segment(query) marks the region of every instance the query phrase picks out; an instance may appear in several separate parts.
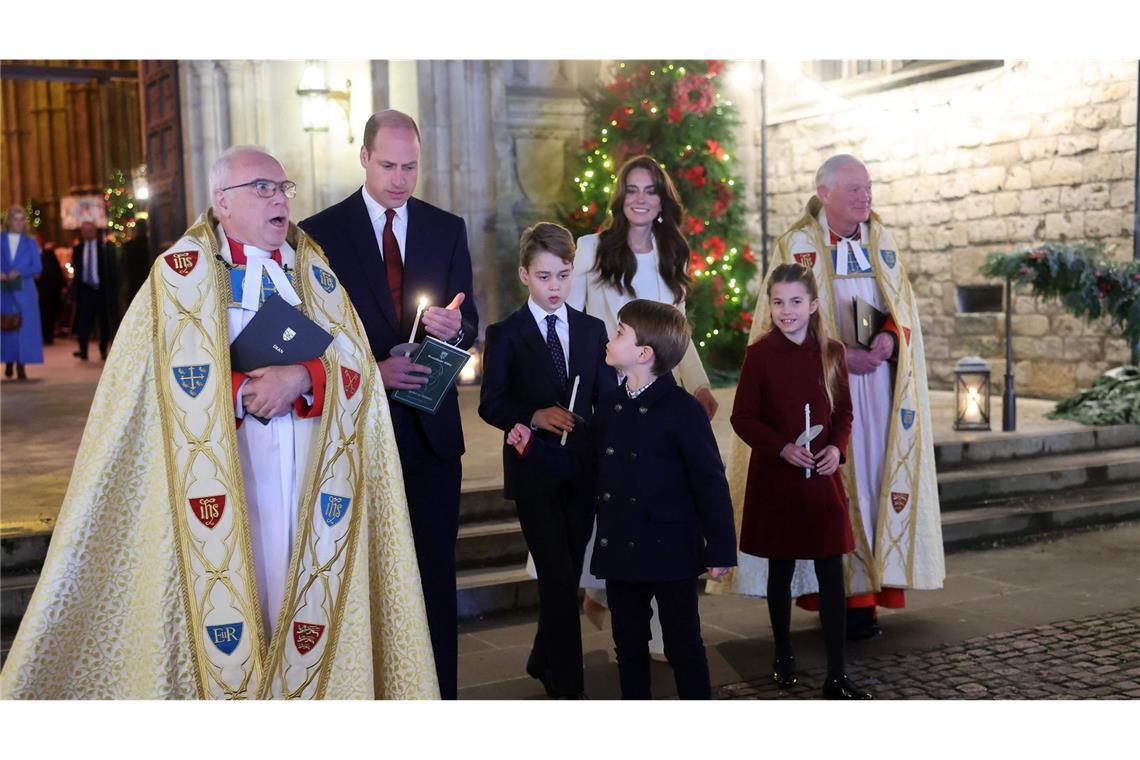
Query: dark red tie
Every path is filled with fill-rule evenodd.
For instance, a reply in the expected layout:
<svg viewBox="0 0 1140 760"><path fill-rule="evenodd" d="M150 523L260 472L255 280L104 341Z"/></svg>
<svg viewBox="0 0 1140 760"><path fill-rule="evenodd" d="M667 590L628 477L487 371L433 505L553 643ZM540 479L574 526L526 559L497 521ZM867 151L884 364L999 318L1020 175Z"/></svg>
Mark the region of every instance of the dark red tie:
<svg viewBox="0 0 1140 760"><path fill-rule="evenodd" d="M386 268L388 282L398 322L402 320L402 291L403 267L399 245L393 230L394 209L386 209L386 222L383 232L383 248L382 252Z"/></svg>

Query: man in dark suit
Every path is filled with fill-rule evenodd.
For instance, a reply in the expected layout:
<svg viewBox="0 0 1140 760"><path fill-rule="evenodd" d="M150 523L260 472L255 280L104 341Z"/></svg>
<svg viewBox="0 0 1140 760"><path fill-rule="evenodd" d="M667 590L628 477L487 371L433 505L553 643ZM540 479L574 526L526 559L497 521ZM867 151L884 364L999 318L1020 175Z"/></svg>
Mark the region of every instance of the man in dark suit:
<svg viewBox="0 0 1140 760"><path fill-rule="evenodd" d="M363 323L386 390L416 388L424 384L430 368L412 363L408 356L390 356L392 347L407 342L421 297L431 304L420 318L426 334L465 349L473 343L478 333L478 316L472 297L472 270L464 220L411 196L418 178L420 135L414 120L399 111L389 110L373 114L366 123L360 161L366 173L364 186L339 203L303 221L299 226L322 246L337 277L343 283ZM434 416L398 402L390 407L399 452L442 698L455 699L457 690L457 625L455 552L457 536L463 438L456 389L451 389Z"/></svg>
<svg viewBox="0 0 1140 760"><path fill-rule="evenodd" d="M525 424L555 446L566 430L568 449L581 451L587 440L586 429L575 426L575 412L587 426L599 396L617 387L616 373L605 362L606 324L567 305L575 250L570 232L557 224L540 223L524 231L520 244L520 278L531 293L526 303L504 320L487 327L479 414L485 421L507 433L517 423ZM519 458L505 443L503 452L505 497L516 501L520 523L537 572L539 591L539 621L527 669L554 698L576 698L584 694L581 634L577 592L594 513L593 487L586 477L559 480Z"/></svg>
<svg viewBox="0 0 1140 760"><path fill-rule="evenodd" d="M86 361L88 357L88 342L92 327L98 324L100 358L106 359L110 336L110 308L115 291L111 281L111 270L106 243L98 234L94 223L85 220L80 227L81 240L73 248L72 259L74 275L76 306L75 325L79 348L72 355Z"/></svg>

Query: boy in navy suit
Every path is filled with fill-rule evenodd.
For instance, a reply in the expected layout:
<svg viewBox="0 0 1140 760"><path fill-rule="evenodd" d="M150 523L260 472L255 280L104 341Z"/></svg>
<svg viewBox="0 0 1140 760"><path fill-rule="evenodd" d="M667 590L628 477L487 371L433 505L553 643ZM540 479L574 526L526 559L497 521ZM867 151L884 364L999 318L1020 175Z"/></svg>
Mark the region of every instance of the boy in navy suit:
<svg viewBox="0 0 1140 760"><path fill-rule="evenodd" d="M623 699L650 699L649 639L652 597L658 600L666 655L672 667L681 699L710 699L711 693L708 666L700 631L698 608L698 578L705 570L716 579L736 565L736 545L732 505L722 463L709 420L697 401L674 382L671 373L689 345L690 329L684 315L671 305L638 299L628 302L618 314L618 330L606 347L606 362L626 376L623 385L602 397L590 433L590 450L579 463L533 436L529 428L517 424L506 438L522 459L533 458L542 468L558 473L596 473L597 530L590 572L606 581Z"/></svg>
<svg viewBox="0 0 1140 760"><path fill-rule="evenodd" d="M479 415L488 423L507 432L518 423L558 448L565 432L568 451L582 450L596 400L617 385L615 372L605 363L606 328L602 321L567 306L575 249L571 233L557 224L539 223L524 231L520 241L519 277L531 294L526 303L505 319L487 327ZM506 444L503 450L505 497L516 501L520 523L537 570L540 605L538 627L526 671L542 682L549 696L579 699L584 693L581 634L577 590L594 515L592 488L580 478L557 479L518 459ZM569 405L576 378L578 387L572 410Z"/></svg>

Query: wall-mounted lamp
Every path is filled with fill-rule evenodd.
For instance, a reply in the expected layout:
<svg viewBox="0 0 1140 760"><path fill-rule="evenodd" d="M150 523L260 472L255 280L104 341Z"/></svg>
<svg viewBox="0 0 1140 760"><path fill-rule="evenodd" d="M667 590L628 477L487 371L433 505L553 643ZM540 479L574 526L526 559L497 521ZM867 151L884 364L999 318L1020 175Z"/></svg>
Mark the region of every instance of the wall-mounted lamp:
<svg viewBox="0 0 1140 760"><path fill-rule="evenodd" d="M339 106L343 113L346 124L350 124L350 103L351 81L346 79L343 90L332 90L329 86L325 73L324 62L309 59L306 63L296 91L301 98L301 113L303 130L311 133L328 131L330 127L330 112L333 105ZM352 130L348 129L348 143L354 142Z"/></svg>

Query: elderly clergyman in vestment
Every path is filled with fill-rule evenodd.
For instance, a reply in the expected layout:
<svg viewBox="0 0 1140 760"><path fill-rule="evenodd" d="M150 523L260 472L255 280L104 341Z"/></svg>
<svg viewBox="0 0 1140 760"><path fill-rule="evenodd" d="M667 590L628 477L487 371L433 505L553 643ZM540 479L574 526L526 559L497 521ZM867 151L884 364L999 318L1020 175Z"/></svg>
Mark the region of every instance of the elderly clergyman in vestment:
<svg viewBox="0 0 1140 760"><path fill-rule="evenodd" d="M242 146L224 152L211 173L213 205L156 263L124 319L98 388L45 564L0 679L5 698L435 698L438 693L402 479L387 403L359 318L319 247L289 220L289 200L297 191L279 163L261 148ZM244 376L230 371L229 344L275 292L335 337L322 356L305 364L257 369Z"/></svg>
<svg viewBox="0 0 1140 760"><path fill-rule="evenodd" d="M779 239L772 267L792 262L811 268L819 286L820 312L831 336L854 335L854 301L857 296L888 315L887 323L867 348L847 346L847 361L854 416L851 439L842 475L848 498L856 549L845 560L850 636L857 639L878 634L874 606L903 607L905 589L941 589L945 570L922 332L916 300L895 242L871 207L871 179L862 162L843 153L827 160L816 174L817 193L809 201L804 215ZM766 597L767 561L741 553L739 566L728 584L709 584L711 589ZM729 464L729 478L739 527L749 455L749 447L734 435ZM798 562L792 588L802 607L815 608L816 579L809 562ZM765 288L761 288L749 342L754 342L772 326Z"/></svg>

